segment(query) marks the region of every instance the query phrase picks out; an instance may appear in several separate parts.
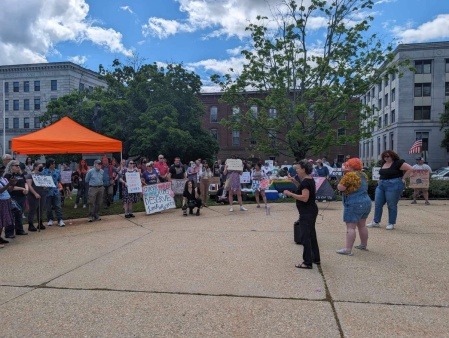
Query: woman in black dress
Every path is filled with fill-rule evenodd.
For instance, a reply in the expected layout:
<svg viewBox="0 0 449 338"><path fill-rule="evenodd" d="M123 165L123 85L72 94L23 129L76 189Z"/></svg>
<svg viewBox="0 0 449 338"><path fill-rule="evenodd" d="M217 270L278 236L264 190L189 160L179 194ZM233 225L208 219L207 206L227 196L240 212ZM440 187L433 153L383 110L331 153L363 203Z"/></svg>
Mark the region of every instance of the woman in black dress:
<svg viewBox="0 0 449 338"><path fill-rule="evenodd" d="M312 269L312 263L320 264L320 256L315 227L316 220L318 213L318 208L315 199L316 192L315 181L310 175L313 170L313 165L306 160L301 160L296 166L296 171L300 179L300 184L295 194L287 190L284 190L284 195L287 196L292 197L296 200L296 204L300 217L299 221L300 233L300 241L304 248L303 253L303 263L294 266L303 269Z"/></svg>
<svg viewBox="0 0 449 338"><path fill-rule="evenodd" d="M196 213L196 217L200 215L200 210L202 203L200 191L199 187L195 187L195 183L191 180L188 180L185 184L183 195L183 200L182 204L183 214L185 216L187 216L187 209L189 209L189 214L193 214L193 210L196 206L197 210Z"/></svg>

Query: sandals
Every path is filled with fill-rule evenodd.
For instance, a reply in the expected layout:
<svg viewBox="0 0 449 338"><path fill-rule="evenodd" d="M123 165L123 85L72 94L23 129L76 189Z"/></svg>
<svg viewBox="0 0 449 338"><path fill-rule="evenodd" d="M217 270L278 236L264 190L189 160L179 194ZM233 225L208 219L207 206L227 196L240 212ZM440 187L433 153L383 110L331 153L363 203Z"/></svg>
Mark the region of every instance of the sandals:
<svg viewBox="0 0 449 338"><path fill-rule="evenodd" d="M312 265L308 265L303 262L304 263L298 264L300 265L295 265L296 268L305 269L311 269L313 268Z"/></svg>
<svg viewBox="0 0 449 338"><path fill-rule="evenodd" d="M360 244L360 245L355 246L355 248L363 251L368 251L367 247L364 245Z"/></svg>

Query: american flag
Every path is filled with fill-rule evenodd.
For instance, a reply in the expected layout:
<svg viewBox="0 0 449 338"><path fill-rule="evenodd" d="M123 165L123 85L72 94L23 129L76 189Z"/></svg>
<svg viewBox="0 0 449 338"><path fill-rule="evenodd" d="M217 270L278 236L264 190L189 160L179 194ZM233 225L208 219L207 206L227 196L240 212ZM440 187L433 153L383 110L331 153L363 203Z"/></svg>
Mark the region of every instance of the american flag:
<svg viewBox="0 0 449 338"><path fill-rule="evenodd" d="M418 139L420 140L416 140L412 146L409 151L409 154L417 154L421 153L422 149L422 139Z"/></svg>

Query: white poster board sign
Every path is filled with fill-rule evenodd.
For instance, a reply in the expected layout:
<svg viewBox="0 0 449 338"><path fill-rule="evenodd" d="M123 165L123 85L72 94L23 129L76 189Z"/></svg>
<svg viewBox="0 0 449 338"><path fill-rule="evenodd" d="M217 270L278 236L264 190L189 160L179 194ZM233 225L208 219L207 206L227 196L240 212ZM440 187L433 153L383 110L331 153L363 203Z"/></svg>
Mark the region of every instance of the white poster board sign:
<svg viewBox="0 0 449 338"><path fill-rule="evenodd" d="M243 171L243 164L241 159L227 159L225 163L228 167L227 168L228 171Z"/></svg>
<svg viewBox="0 0 449 338"><path fill-rule="evenodd" d="M273 170L274 166L274 161L272 160L265 160L264 167L266 170L271 171Z"/></svg>
<svg viewBox="0 0 449 338"><path fill-rule="evenodd" d="M251 182L251 177L250 172L243 172L241 176L240 174L240 183L242 184L246 184Z"/></svg>
<svg viewBox="0 0 449 338"><path fill-rule="evenodd" d="M171 189L175 195L182 195L184 191L185 184L187 181L187 179L172 179L171 182Z"/></svg>
<svg viewBox="0 0 449 338"><path fill-rule="evenodd" d="M378 181L380 178L379 169L380 171L381 167L373 167L372 172L372 180L374 180Z"/></svg>
<svg viewBox="0 0 449 338"><path fill-rule="evenodd" d="M428 189L429 187L429 176L430 174L428 170L417 169L413 169L411 172L410 179L409 187L415 189Z"/></svg>
<svg viewBox="0 0 449 338"><path fill-rule="evenodd" d="M150 214L173 208L176 208L173 192L171 188L171 182L166 182L157 184L145 186L143 188L143 198L145 209L147 214Z"/></svg>
<svg viewBox="0 0 449 338"><path fill-rule="evenodd" d="M125 173L128 192L129 193L141 193L142 191L142 185L140 176L139 172L127 172Z"/></svg>
<svg viewBox="0 0 449 338"><path fill-rule="evenodd" d="M60 171L61 177L61 183L64 184L70 184L71 182L71 178L73 171L70 170Z"/></svg>
<svg viewBox="0 0 449 338"><path fill-rule="evenodd" d="M41 175L31 174L34 183L37 187L41 187L54 188L56 187L53 180L51 176Z"/></svg>

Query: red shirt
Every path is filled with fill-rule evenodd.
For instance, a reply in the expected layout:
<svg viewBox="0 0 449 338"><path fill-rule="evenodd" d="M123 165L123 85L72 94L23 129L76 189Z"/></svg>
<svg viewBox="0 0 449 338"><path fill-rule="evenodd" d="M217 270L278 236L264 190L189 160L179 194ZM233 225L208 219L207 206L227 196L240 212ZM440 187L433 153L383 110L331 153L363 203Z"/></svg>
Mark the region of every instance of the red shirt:
<svg viewBox="0 0 449 338"><path fill-rule="evenodd" d="M158 170L160 175L161 176L165 176L168 172L169 168L165 161L163 162L157 161L155 162L154 163L154 168Z"/></svg>

